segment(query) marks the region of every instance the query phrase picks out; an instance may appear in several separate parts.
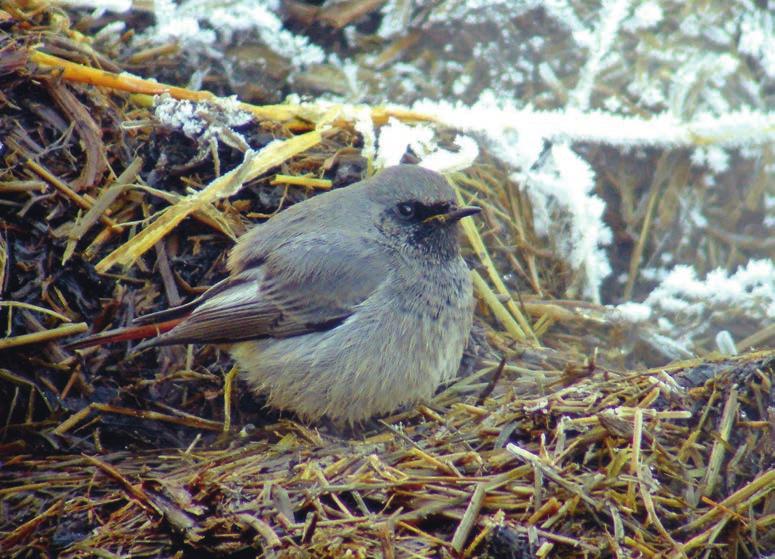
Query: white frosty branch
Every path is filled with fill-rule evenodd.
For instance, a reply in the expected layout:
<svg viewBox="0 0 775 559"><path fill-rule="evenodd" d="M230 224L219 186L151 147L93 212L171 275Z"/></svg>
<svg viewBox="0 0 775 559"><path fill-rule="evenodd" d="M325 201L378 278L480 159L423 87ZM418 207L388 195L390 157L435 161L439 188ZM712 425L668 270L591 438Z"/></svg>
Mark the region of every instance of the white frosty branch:
<svg viewBox="0 0 775 559"><path fill-rule="evenodd" d="M605 0L601 9L601 21L596 30L594 39L585 65L581 73L576 87L570 97L571 105L580 109L588 109L590 98L596 77L600 71L603 58L611 52L611 48L622 22L630 7L630 0Z"/></svg>
<svg viewBox="0 0 775 559"><path fill-rule="evenodd" d="M414 105L414 110L432 117L442 123L465 131L482 133L492 138L507 132L537 134L546 140L597 143L626 147L649 146L671 148L705 146L740 147L764 145L775 141L775 112L764 113L745 109L721 115L701 115L685 123L666 113L647 118L624 116L595 111L572 109L552 111L538 111L528 108L499 107L486 101L468 107L464 105L423 101Z"/></svg>

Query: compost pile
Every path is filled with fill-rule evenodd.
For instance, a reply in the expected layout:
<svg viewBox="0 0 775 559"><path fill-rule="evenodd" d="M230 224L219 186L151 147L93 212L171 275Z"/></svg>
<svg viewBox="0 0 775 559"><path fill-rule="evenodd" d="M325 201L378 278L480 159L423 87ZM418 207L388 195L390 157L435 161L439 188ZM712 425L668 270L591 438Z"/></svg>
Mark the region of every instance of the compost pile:
<svg viewBox="0 0 775 559"><path fill-rule="evenodd" d="M0 37L0 314L5 335L0 344L0 549L6 557L181 556L386 557L579 557L602 556L687 557L762 557L775 547L775 351L759 351L726 358L710 356L652 367L647 347L600 305L558 299L574 277L532 231L530 205L499 163L483 152L473 167L449 177L462 197L485 208L480 221L466 228L465 250L478 291L477 323L460 378L429 403L344 433L329 425L313 426L267 408L230 375L231 361L214 347L174 347L134 354L130 342L72 352L63 346L79 333L129 325L135 317L189 300L224 276L226 251L247 227L315 193L353 183L371 173L362 135L344 112L289 106L244 106L179 88L153 100L151 86L118 75L125 68L150 77L159 62L149 53L100 54L52 9L26 10L12 3L3 10ZM187 132L160 118L159 104L188 98L198 118L217 133ZM371 113L375 126L384 124L390 112L375 106Z"/></svg>

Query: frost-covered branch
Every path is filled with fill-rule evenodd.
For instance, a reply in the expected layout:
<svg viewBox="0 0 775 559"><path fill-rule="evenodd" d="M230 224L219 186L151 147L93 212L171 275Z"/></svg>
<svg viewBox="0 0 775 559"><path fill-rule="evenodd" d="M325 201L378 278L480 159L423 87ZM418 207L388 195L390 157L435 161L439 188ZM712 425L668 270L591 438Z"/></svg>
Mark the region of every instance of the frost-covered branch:
<svg viewBox="0 0 775 559"><path fill-rule="evenodd" d="M684 122L669 114L664 113L648 118L618 115L599 111L584 111L572 108L553 111L540 111L529 108L499 106L491 100L484 99L471 107L460 104L422 101L414 104L414 111L432 116L441 123L470 132L477 132L493 139L507 132L540 136L544 140L555 141L588 142L625 147L659 147L670 148L718 146L725 147L742 147L763 145L775 142L775 112L762 112L744 109L720 115L703 114Z"/></svg>
<svg viewBox="0 0 775 559"><path fill-rule="evenodd" d="M720 268L713 270L703 279L699 278L695 270L688 265L680 265L665 274L661 281L642 303L628 302L614 307L614 312L627 322L653 325L651 333L645 333L645 340L653 340L654 347L672 359L691 355L695 340L701 337L716 337L716 344L720 340L732 348L718 348L730 353L736 353L734 344L757 329L759 324L772 324L775 319L775 264L770 260L752 260L732 273ZM671 340L670 345L665 345L665 340Z"/></svg>
<svg viewBox="0 0 775 559"><path fill-rule="evenodd" d="M570 102L572 106L583 110L588 108L591 94L595 80L600 71L603 58L610 53L612 45L623 20L630 7L630 0L605 0L601 8L601 21L596 31L593 43L590 49L589 55L580 75L576 88L571 95Z"/></svg>

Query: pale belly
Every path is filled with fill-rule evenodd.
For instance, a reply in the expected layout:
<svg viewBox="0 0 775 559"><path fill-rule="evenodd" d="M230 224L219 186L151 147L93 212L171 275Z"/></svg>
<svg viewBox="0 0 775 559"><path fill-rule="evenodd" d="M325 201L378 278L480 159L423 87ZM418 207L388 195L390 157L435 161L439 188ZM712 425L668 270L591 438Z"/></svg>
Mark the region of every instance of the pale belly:
<svg viewBox="0 0 775 559"><path fill-rule="evenodd" d="M340 423L355 423L376 415L388 413L403 405L429 399L440 384L453 378L457 372L471 325L471 292L465 292L431 317L425 312L409 312L394 309L375 298L372 306L366 304L341 325L331 330L282 339L255 340L236 344L230 349L243 376L256 392L268 394L270 406L294 411L309 420L327 416Z"/></svg>

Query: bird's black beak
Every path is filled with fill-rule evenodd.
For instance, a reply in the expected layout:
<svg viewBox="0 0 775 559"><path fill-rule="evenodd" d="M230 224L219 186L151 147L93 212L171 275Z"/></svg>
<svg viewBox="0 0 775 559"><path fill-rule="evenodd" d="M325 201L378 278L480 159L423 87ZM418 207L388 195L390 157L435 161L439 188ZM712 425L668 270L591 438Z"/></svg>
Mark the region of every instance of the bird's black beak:
<svg viewBox="0 0 775 559"><path fill-rule="evenodd" d="M465 217L479 213L482 209L480 207L472 206L467 206L459 207L455 205L450 205L445 211L427 218L422 222L427 223L437 221L446 224L450 224L456 222Z"/></svg>
<svg viewBox="0 0 775 559"><path fill-rule="evenodd" d="M452 222L457 221L465 217L477 214L481 211L481 208L476 206L467 206L459 207L453 206L450 210L446 215L446 222Z"/></svg>

